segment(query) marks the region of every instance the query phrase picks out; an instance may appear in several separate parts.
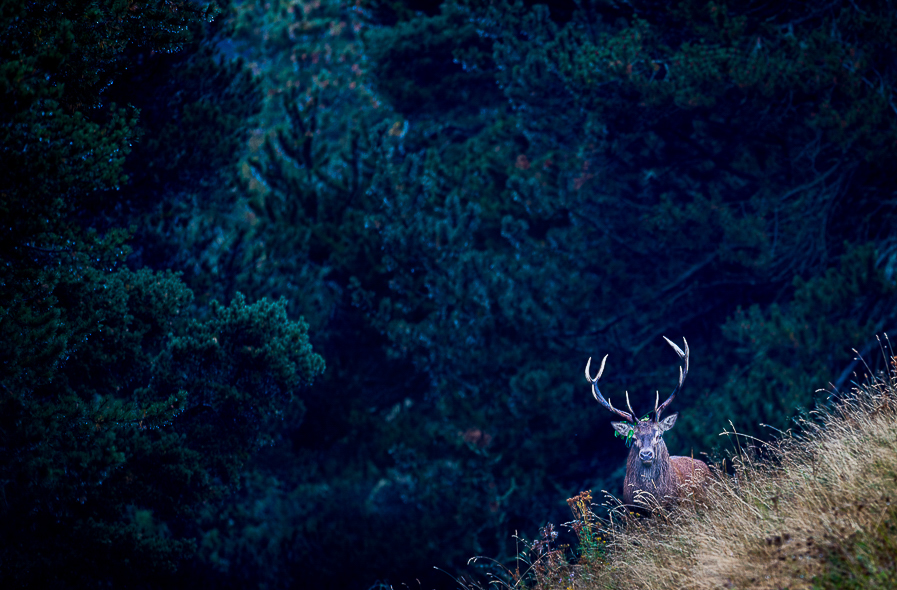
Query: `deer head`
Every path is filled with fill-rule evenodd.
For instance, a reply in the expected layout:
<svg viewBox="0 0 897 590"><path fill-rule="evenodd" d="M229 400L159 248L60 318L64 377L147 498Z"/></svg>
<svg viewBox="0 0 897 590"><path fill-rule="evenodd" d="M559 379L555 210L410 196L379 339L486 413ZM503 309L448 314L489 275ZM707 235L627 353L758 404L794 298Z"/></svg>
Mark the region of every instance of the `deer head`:
<svg viewBox="0 0 897 590"><path fill-rule="evenodd" d="M629 504L641 492L651 493L656 498L669 498L675 496L687 477L687 472L693 474L698 470L702 477L708 472L705 463L683 457L671 457L662 438L663 433L671 429L676 422L677 413L662 420L661 414L681 389L689 368L689 347L684 338L684 351L664 336L668 344L676 351L681 361L678 385L662 404L659 400L659 391L655 399L654 418L647 417L639 420L632 408L627 391L626 396L627 411L616 408L603 395L598 386L598 382L603 373L607 356L602 361L597 376L593 379L590 374L590 358L585 371L586 377L592 385L593 396L605 408L621 417L625 420L611 423L615 431L627 441L627 446L632 446L627 464L627 473L624 485L624 497Z"/></svg>

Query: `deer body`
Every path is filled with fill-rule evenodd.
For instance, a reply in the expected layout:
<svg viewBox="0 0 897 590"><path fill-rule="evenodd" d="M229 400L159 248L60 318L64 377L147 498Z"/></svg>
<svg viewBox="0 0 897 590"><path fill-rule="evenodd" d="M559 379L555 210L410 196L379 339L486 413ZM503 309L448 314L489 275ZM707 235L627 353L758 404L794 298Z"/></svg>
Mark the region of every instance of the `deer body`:
<svg viewBox="0 0 897 590"><path fill-rule="evenodd" d="M645 493L650 494L658 503L667 504L679 498L693 493L702 487L704 480L709 474L709 469L703 461L684 456L670 456L665 443L661 437L655 438L655 430L662 428L670 429L665 423L673 424L678 415L674 414L660 423L648 421L639 422L633 435L633 443L628 456L626 474L624 481L623 499L626 504L635 504L637 499ZM651 458L647 462L642 452L652 448Z"/></svg>
<svg viewBox="0 0 897 590"><path fill-rule="evenodd" d="M588 362L586 369L587 379L591 382L593 395L604 407L626 419L626 422L613 422L612 426L631 446L627 461L623 498L626 504L668 504L693 494L702 488L710 470L704 462L685 456L670 456L662 435L674 426L678 415L674 414L661 420L661 413L680 390L688 371L689 349L686 341L684 351L667 339L669 343L684 361L684 368L680 368L679 384L663 404L659 404L659 394L656 401L653 420L638 420L629 403L628 391L626 397L629 413L615 408L604 397L598 388L597 383L603 372L606 356L603 360L597 378L591 379ZM653 500L646 498L649 493Z"/></svg>

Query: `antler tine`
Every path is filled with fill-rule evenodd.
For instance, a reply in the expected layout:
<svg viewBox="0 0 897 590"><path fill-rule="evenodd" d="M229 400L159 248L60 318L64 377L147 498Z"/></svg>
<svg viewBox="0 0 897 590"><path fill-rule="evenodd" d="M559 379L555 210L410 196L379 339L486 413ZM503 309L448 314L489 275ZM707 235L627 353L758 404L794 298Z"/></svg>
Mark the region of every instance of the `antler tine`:
<svg viewBox="0 0 897 590"><path fill-rule="evenodd" d="M634 418L637 415L632 408L630 402L628 393L628 389L625 393L626 403L630 413Z"/></svg>
<svg viewBox="0 0 897 590"><path fill-rule="evenodd" d="M669 339L664 336L664 338L667 342L676 352L683 361L679 369L679 379L678 384L674 390L666 400L659 407L655 404L655 420L660 422L660 417L662 412L671 402L680 390L688 373L689 365L689 349L686 338L683 338L685 349L684 351ZM659 392L657 399L659 401Z"/></svg>
<svg viewBox="0 0 897 590"><path fill-rule="evenodd" d="M636 423L635 414L630 407L631 415L625 412L614 408L610 402L604 398L599 389L597 384L603 372L608 354L604 356L597 375L593 380L590 375L590 368L591 356L589 359L585 371L585 375L592 385L592 389L593 397L604 407L614 413L622 417L630 423ZM627 406L629 404L627 391Z"/></svg>

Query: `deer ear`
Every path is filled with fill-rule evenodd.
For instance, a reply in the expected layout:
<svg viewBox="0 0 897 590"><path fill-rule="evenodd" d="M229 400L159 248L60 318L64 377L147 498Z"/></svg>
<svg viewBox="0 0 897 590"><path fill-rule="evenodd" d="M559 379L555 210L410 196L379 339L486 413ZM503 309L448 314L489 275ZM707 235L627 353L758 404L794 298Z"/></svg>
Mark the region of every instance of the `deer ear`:
<svg viewBox="0 0 897 590"><path fill-rule="evenodd" d="M625 422L612 422L611 424L615 431L621 436L625 438L628 437L629 433L633 428L632 424Z"/></svg>
<svg viewBox="0 0 897 590"><path fill-rule="evenodd" d="M678 417L678 413L669 416L663 419L658 425L660 427L661 431L665 432L671 429L674 425Z"/></svg>

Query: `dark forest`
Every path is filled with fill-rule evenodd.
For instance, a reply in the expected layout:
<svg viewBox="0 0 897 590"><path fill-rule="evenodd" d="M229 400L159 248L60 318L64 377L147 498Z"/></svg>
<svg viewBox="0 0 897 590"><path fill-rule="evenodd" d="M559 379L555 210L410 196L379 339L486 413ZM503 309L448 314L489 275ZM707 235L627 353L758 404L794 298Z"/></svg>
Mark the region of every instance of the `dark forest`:
<svg viewBox="0 0 897 590"><path fill-rule="evenodd" d="M668 411L680 417L665 439L672 452L717 461L727 453L724 429L766 441L849 386L860 354L879 348L876 335L897 329L897 102L897 8L892 1L588 0L558 2L350 0L2 0L0 8L0 583L5 588L457 588L456 577L483 575L474 555L508 565L545 524L570 521L567 499L587 489L621 496L626 450L582 373L608 355L601 389L620 407L626 390L638 414L676 388L679 360L662 337L690 345L691 372Z"/></svg>

